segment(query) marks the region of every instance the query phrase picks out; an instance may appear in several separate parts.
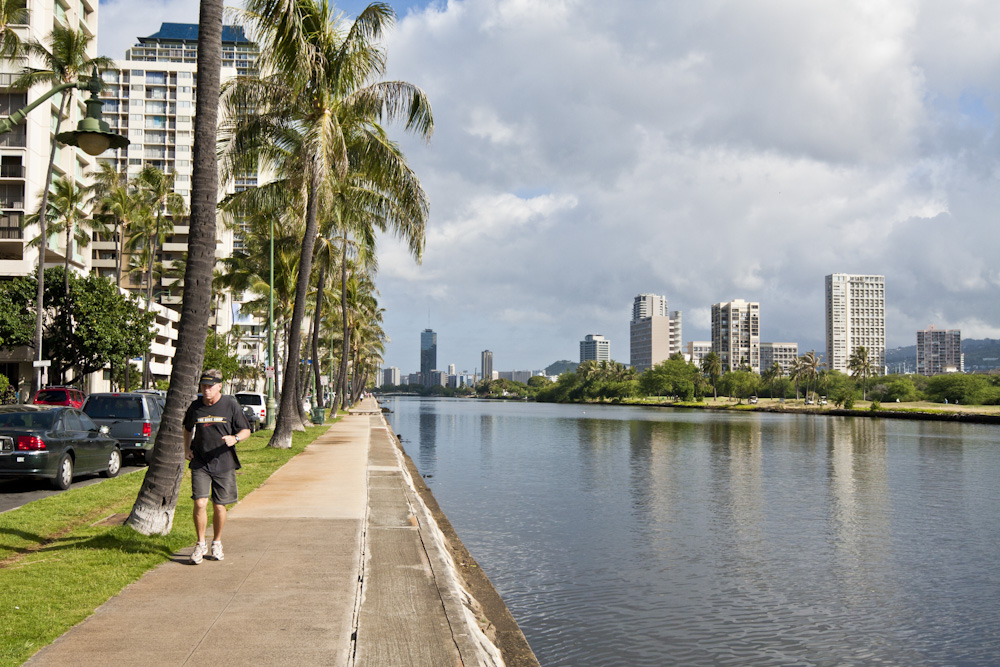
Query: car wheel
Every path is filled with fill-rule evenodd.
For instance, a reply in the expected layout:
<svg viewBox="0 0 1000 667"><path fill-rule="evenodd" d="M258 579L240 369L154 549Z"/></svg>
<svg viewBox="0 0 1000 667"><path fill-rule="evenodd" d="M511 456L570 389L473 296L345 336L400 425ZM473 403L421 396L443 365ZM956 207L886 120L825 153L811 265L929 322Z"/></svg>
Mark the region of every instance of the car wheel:
<svg viewBox="0 0 1000 667"><path fill-rule="evenodd" d="M103 477L110 478L116 477L120 472L122 461L122 456L118 447L114 447L109 456L107 468L101 474Z"/></svg>
<svg viewBox="0 0 1000 667"><path fill-rule="evenodd" d="M56 477L52 480L53 485L56 489L65 490L72 484L74 464L70 454L66 453L61 458L58 463Z"/></svg>
<svg viewBox="0 0 1000 667"><path fill-rule="evenodd" d="M136 461L147 466L150 466L153 456L153 449L145 450L136 455Z"/></svg>

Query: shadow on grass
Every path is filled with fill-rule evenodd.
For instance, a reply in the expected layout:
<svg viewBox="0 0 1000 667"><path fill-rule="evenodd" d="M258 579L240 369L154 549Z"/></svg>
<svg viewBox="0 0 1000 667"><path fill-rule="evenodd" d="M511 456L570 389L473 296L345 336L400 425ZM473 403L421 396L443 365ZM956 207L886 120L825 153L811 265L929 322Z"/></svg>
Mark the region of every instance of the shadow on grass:
<svg viewBox="0 0 1000 667"><path fill-rule="evenodd" d="M164 542L157 541L160 536L154 537L147 537L135 532L128 528L117 527L98 535L88 536L69 536L52 540L52 542L38 550L39 553L78 549L105 550L135 554L155 554L170 557L175 556L175 550L171 545Z"/></svg>

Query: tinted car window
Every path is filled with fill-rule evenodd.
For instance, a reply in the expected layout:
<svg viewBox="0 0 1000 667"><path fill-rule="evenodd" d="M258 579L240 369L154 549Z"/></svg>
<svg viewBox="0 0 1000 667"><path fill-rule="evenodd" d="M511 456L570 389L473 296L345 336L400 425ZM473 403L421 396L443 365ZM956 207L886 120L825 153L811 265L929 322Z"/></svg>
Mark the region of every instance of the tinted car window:
<svg viewBox="0 0 1000 667"><path fill-rule="evenodd" d="M62 415L62 425L63 429L73 431L79 431L84 430L79 418L75 412L69 411L65 411Z"/></svg>
<svg viewBox="0 0 1000 667"><path fill-rule="evenodd" d="M83 430L92 431L97 431L99 428L95 422L89 417L83 413L79 413L78 416L80 420Z"/></svg>
<svg viewBox="0 0 1000 667"><path fill-rule="evenodd" d="M84 412L93 419L143 419L142 399L137 397L91 396L84 408Z"/></svg>
<svg viewBox="0 0 1000 667"><path fill-rule="evenodd" d="M39 402L43 402L67 401L67 394L66 390L42 390L37 393L35 400Z"/></svg>
<svg viewBox="0 0 1000 667"><path fill-rule="evenodd" d="M46 411L47 412L29 412L7 413L0 413L0 428L27 428L50 429L53 423L54 417L54 413Z"/></svg>
<svg viewBox="0 0 1000 667"><path fill-rule="evenodd" d="M251 394L237 394L236 397L238 402L242 405L261 405L262 403L261 397Z"/></svg>

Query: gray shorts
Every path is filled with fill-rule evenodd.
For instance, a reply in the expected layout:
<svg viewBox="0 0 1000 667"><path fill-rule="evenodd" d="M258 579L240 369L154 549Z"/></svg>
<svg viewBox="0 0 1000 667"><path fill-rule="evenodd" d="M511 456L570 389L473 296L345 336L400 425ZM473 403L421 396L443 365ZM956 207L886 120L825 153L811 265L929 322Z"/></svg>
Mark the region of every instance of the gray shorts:
<svg viewBox="0 0 1000 667"><path fill-rule="evenodd" d="M214 474L210 473L205 467L191 469L192 489L192 499L208 498L211 492L212 503L220 505L228 505L237 502L238 498L236 471L230 470Z"/></svg>

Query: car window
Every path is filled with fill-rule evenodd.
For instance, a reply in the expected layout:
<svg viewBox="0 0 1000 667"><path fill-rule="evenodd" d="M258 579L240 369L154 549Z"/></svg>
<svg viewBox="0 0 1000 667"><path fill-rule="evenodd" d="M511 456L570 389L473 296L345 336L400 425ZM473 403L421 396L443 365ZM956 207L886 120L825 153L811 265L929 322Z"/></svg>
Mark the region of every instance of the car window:
<svg viewBox="0 0 1000 667"><path fill-rule="evenodd" d="M72 431L78 431L85 430L82 425L79 418L75 412L66 410L62 413L61 420L62 424L61 425L63 430Z"/></svg>
<svg viewBox="0 0 1000 667"><path fill-rule="evenodd" d="M151 397L147 403L152 420L156 421L160 419L161 415L161 409L158 401L155 397Z"/></svg>
<svg viewBox="0 0 1000 667"><path fill-rule="evenodd" d="M100 429L95 422L89 417L83 413L77 413L77 417L78 416L83 429L89 431L97 431Z"/></svg>
<svg viewBox="0 0 1000 667"><path fill-rule="evenodd" d="M142 398L125 396L92 396L84 407L84 412L93 419L144 419L141 402Z"/></svg>
<svg viewBox="0 0 1000 667"><path fill-rule="evenodd" d="M22 412L0 413L0 428L28 428L45 430L51 428L54 420L54 414L49 411L41 411L37 412Z"/></svg>
<svg viewBox="0 0 1000 667"><path fill-rule="evenodd" d="M37 393L36 398L35 397L36 402L45 402L66 401L66 390L42 390Z"/></svg>
<svg viewBox="0 0 1000 667"><path fill-rule="evenodd" d="M264 404L260 396L252 394L237 394L236 397L238 402L242 405L259 405Z"/></svg>

